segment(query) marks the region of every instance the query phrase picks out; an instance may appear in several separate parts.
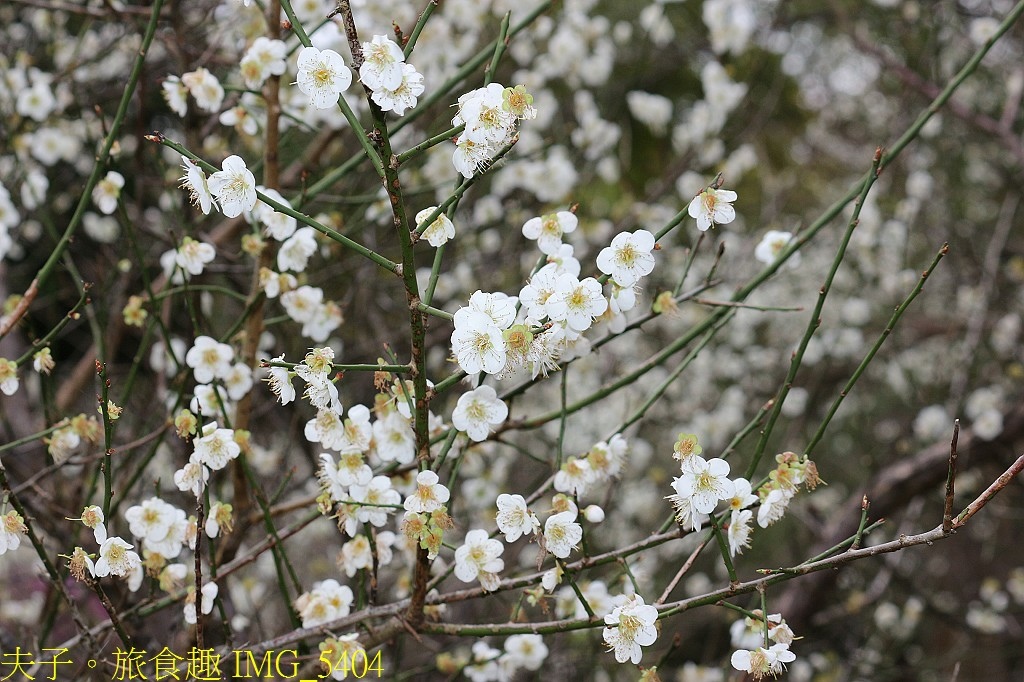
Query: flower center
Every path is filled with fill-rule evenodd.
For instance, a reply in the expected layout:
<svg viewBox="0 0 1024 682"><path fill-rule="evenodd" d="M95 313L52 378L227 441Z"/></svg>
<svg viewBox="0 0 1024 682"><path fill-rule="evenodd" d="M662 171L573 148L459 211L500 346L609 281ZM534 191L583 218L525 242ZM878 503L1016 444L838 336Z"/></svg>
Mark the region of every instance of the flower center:
<svg viewBox="0 0 1024 682"><path fill-rule="evenodd" d="M623 638L632 640L635 639L637 632L643 627L643 623L636 616L625 614L627 615L620 615L619 624L619 628Z"/></svg>
<svg viewBox="0 0 1024 682"><path fill-rule="evenodd" d="M483 404L478 401L473 401L467 409L467 417L468 415L472 421L483 421L486 417L486 410Z"/></svg>
<svg viewBox="0 0 1024 682"><path fill-rule="evenodd" d="M114 543L108 553L108 561L111 563L120 563L125 557L125 549L119 545L115 544Z"/></svg>
<svg viewBox="0 0 1024 682"><path fill-rule="evenodd" d="M314 70L312 74L317 88L329 87L334 77L334 71L322 63L318 68Z"/></svg>
<svg viewBox="0 0 1024 682"><path fill-rule="evenodd" d="M629 267L633 265L638 255L632 244L628 244L619 249L617 256L620 265Z"/></svg>
<svg viewBox="0 0 1024 682"><path fill-rule="evenodd" d="M482 354L491 351L494 347L491 339L489 335L483 332L477 332L473 339L472 346L477 352Z"/></svg>

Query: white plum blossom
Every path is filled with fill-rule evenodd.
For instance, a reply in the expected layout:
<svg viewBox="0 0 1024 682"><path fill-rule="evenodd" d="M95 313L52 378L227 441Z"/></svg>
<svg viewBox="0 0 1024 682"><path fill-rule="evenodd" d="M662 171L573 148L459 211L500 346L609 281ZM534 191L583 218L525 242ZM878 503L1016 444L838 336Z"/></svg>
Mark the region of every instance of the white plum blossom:
<svg viewBox="0 0 1024 682"><path fill-rule="evenodd" d="M428 243L435 248L444 244L455 236L455 229L454 225L448 216L443 211L430 225L424 226L421 224L437 209L436 205L419 211L416 216L417 229L419 229L421 237L427 239Z"/></svg>
<svg viewBox="0 0 1024 682"><path fill-rule="evenodd" d="M508 415L508 407L501 401L493 387L484 385L460 396L456 407L452 414L452 425L460 431L465 431L471 440L479 442L487 439L491 428L504 422Z"/></svg>
<svg viewBox="0 0 1024 682"><path fill-rule="evenodd" d="M734 652L730 660L732 666L737 670L749 673L758 681L769 675L775 677L785 670L785 664L793 661L796 657L785 644L777 643L767 649L760 647L754 650L741 649Z"/></svg>
<svg viewBox="0 0 1024 682"><path fill-rule="evenodd" d="M193 368L196 382L200 384L208 384L216 378L225 379L231 371L234 352L228 344L221 343L206 335L201 335L195 339L193 346L189 349L185 356L185 361L188 366Z"/></svg>
<svg viewBox="0 0 1024 682"><path fill-rule="evenodd" d="M308 628L317 626L348 615L355 596L347 585L340 585L335 579L328 579L314 584L313 589L299 596L294 603L295 608L301 618L303 627Z"/></svg>
<svg viewBox="0 0 1024 682"><path fill-rule="evenodd" d="M305 47L299 51L297 59L298 69L296 83L300 92L308 96L313 107L317 109L327 109L336 105L340 94L349 88L352 80L352 73L335 50L326 49L322 51L314 47Z"/></svg>
<svg viewBox="0 0 1024 682"><path fill-rule="evenodd" d="M268 299L276 298L281 294L295 289L298 285L298 281L295 276L289 273L279 273L267 268L261 268L259 274L260 285Z"/></svg>
<svg viewBox="0 0 1024 682"><path fill-rule="evenodd" d="M19 115L29 117L38 122L43 122L56 107L57 102L47 81L40 79L34 82L30 87L21 91L17 97L16 110Z"/></svg>
<svg viewBox="0 0 1024 682"><path fill-rule="evenodd" d="M260 36L256 38L241 60L239 65L242 76L247 86L252 89L257 89L272 75L283 75L287 67L285 59L287 54L287 48L284 42Z"/></svg>
<svg viewBox="0 0 1024 682"><path fill-rule="evenodd" d="M730 202L737 200L736 192L729 190L706 188L693 198L688 207L688 214L695 219L699 230L706 231L714 225L731 223L735 218L735 210Z"/></svg>
<svg viewBox="0 0 1024 682"><path fill-rule="evenodd" d="M631 91L626 94L626 103L633 118L646 126L654 135L661 136L666 133L668 125L672 118L672 101L664 96L641 91Z"/></svg>
<svg viewBox="0 0 1024 682"><path fill-rule="evenodd" d="M498 587L499 580L496 574L504 568L504 562L500 557L504 550L504 546L500 540L489 538L486 530L476 529L468 532L462 546L456 549L454 557L455 563L454 575L464 582L471 582L478 577L484 590L492 591Z"/></svg>
<svg viewBox="0 0 1024 682"><path fill-rule="evenodd" d="M489 316L496 327L503 330L508 328L514 321L516 314L516 299L501 293L489 293L478 290L470 296L468 308L475 311L483 313Z"/></svg>
<svg viewBox="0 0 1024 682"><path fill-rule="evenodd" d="M535 514L528 510L525 500L522 496L517 494L513 495L503 493L498 496L496 502L498 511L497 512L496 521L498 528L505 536L506 542L514 542L523 536L534 534L539 530L540 524Z"/></svg>
<svg viewBox="0 0 1024 682"><path fill-rule="evenodd" d="M734 511L744 509L752 505L758 501L757 495L753 494L750 482L746 478L740 477L732 480L734 486L733 495L728 501L729 507Z"/></svg>
<svg viewBox="0 0 1024 682"><path fill-rule="evenodd" d="M333 450L339 450L338 446L344 435L344 427L339 413L329 410L320 409L314 418L309 420L304 427L304 436L310 443L319 443L325 448Z"/></svg>
<svg viewBox="0 0 1024 682"><path fill-rule="evenodd" d="M291 382L293 374L288 368L272 366L267 368L268 376L262 380L269 384L271 390L278 399L282 405L288 404L294 400L296 396L295 390ZM284 359L284 354L272 359L274 362L282 362Z"/></svg>
<svg viewBox="0 0 1024 682"><path fill-rule="evenodd" d="M402 67L405 61L405 56L400 46L384 35L374 35L371 42L362 42L363 62L359 70L360 81L367 87L374 91L382 89L396 90L402 82Z"/></svg>
<svg viewBox="0 0 1024 682"><path fill-rule="evenodd" d="M187 113L187 101L188 89L177 76L172 75L165 78L161 86L163 96L172 110L180 117L184 117Z"/></svg>
<svg viewBox="0 0 1024 682"><path fill-rule="evenodd" d="M621 232L614 237L610 246L602 249L596 260L597 267L611 278L619 287L630 288L653 270L656 261L651 253L655 246L654 236L648 231L642 229L631 233Z"/></svg>
<svg viewBox="0 0 1024 682"><path fill-rule="evenodd" d="M700 530L700 521L696 514L710 514L721 500L729 500L733 495L735 490L733 482L727 477L730 469L728 462L719 458L706 460L696 454L684 459L682 466L682 476L674 479L672 486L679 497L688 499L691 506L694 530Z"/></svg>
<svg viewBox="0 0 1024 682"><path fill-rule="evenodd" d="M233 429L219 428L215 422L204 426L202 437L198 438L194 441L194 451L189 460L204 465L210 469L216 471L224 468L230 460L234 459L241 453L241 448L234 438L234 433Z"/></svg>
<svg viewBox="0 0 1024 682"><path fill-rule="evenodd" d="M572 550L582 539L583 534L582 527L576 520L578 513L574 510L568 510L549 516L545 523L544 530L545 547L553 556L564 559L568 557Z"/></svg>
<svg viewBox="0 0 1024 682"><path fill-rule="evenodd" d="M152 538L158 541L167 536L174 521L176 508L158 497L152 497L137 505L130 507L125 511L124 515L129 524L129 531L136 537L141 539Z"/></svg>
<svg viewBox="0 0 1024 682"><path fill-rule="evenodd" d="M495 374L501 371L505 365L507 354L501 330L487 314L463 307L455 315L455 327L451 338L452 350L461 368L468 374L475 374L481 371L490 374Z"/></svg>
<svg viewBox="0 0 1024 682"><path fill-rule="evenodd" d="M182 74L181 80L195 99L200 109L212 113L219 111L224 97L224 90L216 76L201 66L198 70Z"/></svg>
<svg viewBox="0 0 1024 682"><path fill-rule="evenodd" d="M759 261L768 264L773 264L795 238L793 234L789 232L770 230L765 235L755 249L755 258ZM793 253L787 261L787 265L792 268L798 267L800 262L800 253Z"/></svg>
<svg viewBox="0 0 1024 682"><path fill-rule="evenodd" d="M640 594L633 594L627 602L617 607L609 614L604 617L606 626L603 631L603 638L610 650L614 652L616 660L621 663L630 662L637 665L642 659L642 646L649 646L657 640L657 629L655 625L658 615L657 609L651 605L646 605Z"/></svg>
<svg viewBox="0 0 1024 682"><path fill-rule="evenodd" d="M94 575L101 578L110 575L124 578L129 577L137 568L141 567L141 560L139 556L134 550L132 545L119 537L113 536L106 539L101 545L99 551L100 557L96 562L94 568Z"/></svg>
<svg viewBox="0 0 1024 682"><path fill-rule="evenodd" d="M321 373L314 371L305 365L301 364L295 366L295 373L307 383L302 396L308 400L311 405L319 410L332 410L340 414L343 410L339 397L337 387L332 380L328 372Z"/></svg>
<svg viewBox="0 0 1024 682"><path fill-rule="evenodd" d="M761 500L761 504L758 510L757 522L760 527L765 528L782 518L789 503L793 497L793 493L788 490L783 488L774 488Z"/></svg>
<svg viewBox="0 0 1024 682"><path fill-rule="evenodd" d="M200 612L206 616L211 613L217 597L219 593L219 588L216 582L210 582L203 585L200 591ZM194 587L190 587L183 609L185 622L194 625L198 620L195 602L196 596Z"/></svg>
<svg viewBox="0 0 1024 682"><path fill-rule="evenodd" d="M183 492L190 492L197 497L200 496L209 478L210 472L208 468L199 462L194 461L190 461L174 473L173 478L176 487Z"/></svg>
<svg viewBox="0 0 1024 682"><path fill-rule="evenodd" d="M504 87L496 82L462 95L458 101L459 111L453 119L453 125L465 124L464 136L479 144L492 146L496 149L506 143L515 129L516 116L504 106Z"/></svg>
<svg viewBox="0 0 1024 682"><path fill-rule="evenodd" d="M393 411L385 417L374 422L372 427L376 454L384 462L397 462L401 464L409 464L414 460L416 453L415 435L409 420L398 411Z"/></svg>
<svg viewBox="0 0 1024 682"><path fill-rule="evenodd" d="M15 551L20 545L23 535L27 534L27 528L21 515L15 510L11 509L4 514L0 516L0 555L4 554L8 551Z"/></svg>
<svg viewBox="0 0 1024 682"><path fill-rule="evenodd" d="M250 109L252 105L249 99L245 94L239 104L233 107L227 109L219 115L218 120L223 125L233 127L238 131L246 135L253 136L259 132L259 123L256 117L251 113Z"/></svg>
<svg viewBox="0 0 1024 682"><path fill-rule="evenodd" d="M553 214L548 214L527 220L522 229L523 234L526 238L537 241L538 247L543 254L551 256L558 253L562 245L562 238L564 234L572 233L578 227L578 219L574 212L568 211L560 211Z"/></svg>
<svg viewBox="0 0 1024 682"><path fill-rule="evenodd" d="M290 270L302 272L306 269L309 259L317 251L317 246L314 229L310 227L303 227L295 231L282 245L277 255L277 262L278 270L282 272Z"/></svg>
<svg viewBox="0 0 1024 682"><path fill-rule="evenodd" d="M210 212L211 208L215 206L205 173L187 157L182 156L182 168L185 173L180 179L180 188L189 190L190 201L194 207L199 208L207 216Z"/></svg>
<svg viewBox="0 0 1024 682"><path fill-rule="evenodd" d="M556 294L558 279L561 274L554 264L549 263L534 274L527 285L522 288L519 295L519 299L526 308L529 316L536 320L542 320L551 316L547 305L557 300ZM565 273L574 276L572 273Z"/></svg>
<svg viewBox="0 0 1024 682"><path fill-rule="evenodd" d="M337 559L338 565L345 571L347 576L351 578L360 570L370 568L373 562L373 554L369 539L364 535L358 535L343 545Z"/></svg>
<svg viewBox="0 0 1024 682"><path fill-rule="evenodd" d="M741 554L744 548L750 547L751 523L753 512L747 508L742 510L733 510L731 513L728 530L728 541L730 554L733 558L737 554Z"/></svg>
<svg viewBox="0 0 1024 682"><path fill-rule="evenodd" d="M556 292L552 300L547 303L547 310L552 321L564 321L569 329L578 333L586 331L593 324L593 319L604 313L608 306L608 302L602 294L601 284L591 276L581 281L569 274L562 274L556 282Z"/></svg>
<svg viewBox="0 0 1024 682"><path fill-rule="evenodd" d="M534 117L536 113L532 105L532 97L521 88L506 88L495 82L465 94L458 99L459 111L452 121L453 126L465 125L464 133L456 139L456 150L453 154L453 165L466 179L471 178L480 168L485 168L501 149L512 142L518 120Z"/></svg>
<svg viewBox="0 0 1024 682"><path fill-rule="evenodd" d="M544 644L542 636L537 634L520 634L510 636L505 642L505 659L516 668L522 668L532 671L538 671L541 667L549 652L548 647Z"/></svg>
<svg viewBox="0 0 1024 682"><path fill-rule="evenodd" d="M14 361L4 358L0 358L0 391L5 395L14 395L17 391L19 387L19 379L17 375L17 365Z"/></svg>
<svg viewBox="0 0 1024 682"><path fill-rule="evenodd" d="M392 488L391 480L388 476L374 476L367 484L353 484L349 490L350 499L363 504L356 509L355 514L358 521L378 527L384 526L387 522L388 515L395 511L394 507L382 505L392 505L396 507L401 503L401 494Z"/></svg>
<svg viewBox="0 0 1024 682"><path fill-rule="evenodd" d="M306 285L297 288L283 293L280 297L281 302L286 312L291 319L300 323L306 323L313 320L323 300L323 289Z"/></svg>
<svg viewBox="0 0 1024 682"><path fill-rule="evenodd" d="M372 427L370 423L370 411L366 406L357 404L348 409L348 415L344 422L343 433L337 445L337 450L342 453L355 452L365 452L369 449L373 433Z"/></svg>
<svg viewBox="0 0 1024 682"><path fill-rule="evenodd" d="M234 401L239 401L249 392L253 385L252 370L249 366L244 363L239 362L232 365L230 370L223 379L224 385L227 390L229 398Z"/></svg>
<svg viewBox="0 0 1024 682"><path fill-rule="evenodd" d="M253 209L253 218L265 225L267 234L277 241L284 241L293 235L296 231L297 223L296 218L280 212L261 200ZM261 187L260 190L268 197L291 209L291 203L275 189Z"/></svg>
<svg viewBox="0 0 1024 682"><path fill-rule="evenodd" d="M257 201L256 185L254 175L248 169L243 159L236 155L230 155L222 162L222 170L214 173L208 178L207 182L210 192L216 197L225 216L229 218L233 218L253 209Z"/></svg>
<svg viewBox="0 0 1024 682"><path fill-rule="evenodd" d="M445 486L439 483L439 479L436 473L428 469L417 474L416 481L416 489L404 502L404 507L407 512L418 513L429 513L440 509L450 499L450 492Z"/></svg>
<svg viewBox="0 0 1024 682"><path fill-rule="evenodd" d="M216 253L214 246L206 242L201 242L186 236L175 253L175 263L191 276L198 276L204 271L205 265L215 259Z"/></svg>
<svg viewBox="0 0 1024 682"><path fill-rule="evenodd" d="M375 89L370 96L373 102L379 106L382 111L391 111L400 116L404 114L407 109L415 108L419 96L423 94L425 87L423 83L423 76L411 64L401 64L402 78L397 88L392 89L386 88Z"/></svg>
<svg viewBox="0 0 1024 682"><path fill-rule="evenodd" d="M569 494L574 493L578 496L582 496L589 485L595 481L595 476L590 466L589 461L585 458L569 457L554 476L553 486L556 491Z"/></svg>
<svg viewBox="0 0 1024 682"><path fill-rule="evenodd" d="M367 486L373 478L372 469L366 464L362 453L349 451L340 455L336 465L333 458L329 453L320 453L321 466L317 473L321 482L331 493L333 499L340 502L345 500L348 496L346 492L349 487L355 485Z"/></svg>
<svg viewBox="0 0 1024 682"><path fill-rule="evenodd" d="M104 214L108 215L113 214L116 210L121 191L125 183L124 177L119 173L115 171L110 171L93 188L91 197L98 209Z"/></svg>

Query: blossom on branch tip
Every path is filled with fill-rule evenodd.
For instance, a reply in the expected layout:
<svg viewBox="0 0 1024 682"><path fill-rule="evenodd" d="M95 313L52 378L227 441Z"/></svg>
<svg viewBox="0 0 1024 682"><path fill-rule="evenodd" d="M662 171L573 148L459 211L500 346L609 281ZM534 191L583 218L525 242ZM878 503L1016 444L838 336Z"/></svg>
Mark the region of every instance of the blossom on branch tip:
<svg viewBox="0 0 1024 682"><path fill-rule="evenodd" d="M526 535L534 534L539 530L540 524L535 514L528 510L525 500L521 495L500 494L496 499L497 509L496 522L499 530L505 535L506 542L513 542Z"/></svg>
<svg viewBox="0 0 1024 682"><path fill-rule="evenodd" d="M268 368L268 376L262 380L268 383L272 391L282 405L287 404L295 399L296 393L291 381L293 374L288 368L272 366ZM272 359L273 361L280 362L284 360L284 354Z"/></svg>
<svg viewBox="0 0 1024 682"><path fill-rule="evenodd" d="M655 238L649 231L640 229L631 233L621 232L614 237L609 247L605 247L598 255L596 262L599 269L610 276L618 286L626 288L631 287L653 270L655 263L654 256L650 253L655 247Z"/></svg>
<svg viewBox="0 0 1024 682"><path fill-rule="evenodd" d="M508 407L497 395L493 387L484 385L460 396L456 407L452 415L452 424L457 430L466 432L470 439L477 442L486 440L491 428L504 422L508 415Z"/></svg>
<svg viewBox="0 0 1024 682"><path fill-rule="evenodd" d="M717 224L729 224L735 219L736 213L731 203L737 199L736 192L729 190L707 188L693 198L688 207L688 214L695 219L699 230L705 231Z"/></svg>
<svg viewBox="0 0 1024 682"><path fill-rule="evenodd" d="M27 528L22 517L17 511L12 509L0 516L0 556L9 550L13 551L20 546L22 535L27 534Z"/></svg>
<svg viewBox="0 0 1024 682"><path fill-rule="evenodd" d="M573 549L582 539L583 534L582 527L576 520L578 513L574 510L568 510L551 515L546 521L544 528L544 539L546 549L554 556L563 559L567 558Z"/></svg>
<svg viewBox="0 0 1024 682"><path fill-rule="evenodd" d="M751 520L754 513L747 508L742 510L733 510L731 513L728 530L728 540L730 556L734 557L738 554L742 554L743 549L750 547Z"/></svg>
<svg viewBox="0 0 1024 682"><path fill-rule="evenodd" d="M400 86L403 78L403 65L405 61L404 53L398 44L383 35L374 35L371 42L362 42L363 62L359 69L359 78L364 85L374 91L382 89L395 90Z"/></svg>
<svg viewBox="0 0 1024 682"><path fill-rule="evenodd" d="M102 544L99 551L100 557L96 562L94 568L94 577L104 577L111 575L124 578L129 576L136 569L141 567L141 560L138 554L134 551L133 546L121 538L116 536L107 538Z"/></svg>
<svg viewBox="0 0 1024 682"><path fill-rule="evenodd" d="M656 624L658 613L654 606L645 604L643 598L638 594L633 594L629 601L617 607L609 614L604 617L605 624L609 626L603 629L603 638L609 649L614 652L616 660L621 663L630 662L637 665L642 657L642 646L649 646L655 642L658 634Z"/></svg>
<svg viewBox="0 0 1024 682"><path fill-rule="evenodd" d="M768 264L774 263L782 252L795 240L794 235L789 232L770 230L765 235L755 249L754 256L759 261ZM800 262L800 253L793 253L785 263L792 268L798 267Z"/></svg>
<svg viewBox="0 0 1024 682"><path fill-rule="evenodd" d="M737 670L750 673L755 680L760 680L769 675L775 677L785 670L785 664L793 661L797 657L783 644L775 644L767 649L760 647L754 650L736 650L731 657L731 665Z"/></svg>
<svg viewBox="0 0 1024 682"><path fill-rule="evenodd" d="M494 320L486 314L469 308L462 308L455 315L455 327L451 338L452 350L461 368L468 374L475 374L481 371L490 374L495 374L501 371L505 365L507 354L501 330L494 324Z"/></svg>
<svg viewBox="0 0 1024 682"><path fill-rule="evenodd" d="M205 173L187 157L182 156L182 168L185 173L180 179L180 188L189 190L190 201L193 206L200 209L204 214L208 215L211 208L215 206Z"/></svg>
<svg viewBox="0 0 1024 682"><path fill-rule="evenodd" d="M224 96L224 90L216 76L201 66L200 68L194 71L186 73L181 76L181 81L188 89L196 101L199 108L210 113L215 113L220 109Z"/></svg>
<svg viewBox="0 0 1024 682"><path fill-rule="evenodd" d="M215 248L210 243L200 242L190 237L186 236L175 253L175 263L183 270L191 275L196 276L202 274L206 264L213 261L216 256Z"/></svg>
<svg viewBox="0 0 1024 682"><path fill-rule="evenodd" d="M443 211L431 224L423 226L423 222L438 208L435 206L431 206L418 212L415 217L418 229L422 238L426 239L430 245L436 248L444 244L455 236L455 229L454 225L448 216Z"/></svg>
<svg viewBox="0 0 1024 682"><path fill-rule="evenodd" d="M287 49L284 42L280 40L274 40L261 36L256 38L241 60L240 65L241 74L247 86L252 89L257 89L272 75L282 75L286 69L286 60Z"/></svg>
<svg viewBox="0 0 1024 682"><path fill-rule="evenodd" d="M243 159L236 155L230 155L222 162L222 170L214 173L207 179L207 184L211 193L216 197L225 216L229 218L233 218L253 209L257 200L256 185L254 175L247 168Z"/></svg>
<svg viewBox="0 0 1024 682"><path fill-rule="evenodd" d="M550 256L557 254L562 246L562 235L574 232L578 225L578 218L572 211L560 211L559 212L529 219L523 226L522 233L526 238L537 241L538 247L543 254Z"/></svg>
<svg viewBox="0 0 1024 682"><path fill-rule="evenodd" d="M115 212L122 188L124 187L125 181L124 177L119 173L115 171L109 171L102 180L97 183L93 189L91 197L99 210L104 214L109 215Z"/></svg>
<svg viewBox="0 0 1024 682"><path fill-rule="evenodd" d="M15 394L19 387L19 379L17 375L17 365L14 361L4 358L0 358L0 392L9 396Z"/></svg>
<svg viewBox="0 0 1024 682"><path fill-rule="evenodd" d="M486 530L476 529L468 532L465 538L464 544L455 551L455 575L464 582L471 582L478 578L485 590L492 591L498 588L499 580L496 574L504 568L504 562L500 557L505 548L500 540L489 538Z"/></svg>
<svg viewBox="0 0 1024 682"><path fill-rule="evenodd" d="M417 489L404 502L404 507L408 512L419 513L428 513L438 510L449 500L450 492L445 486L439 483L439 478L435 472L427 470L417 474L416 481Z"/></svg>
<svg viewBox="0 0 1024 682"><path fill-rule="evenodd" d="M340 94L349 88L352 80L351 72L337 52L329 49L321 51L314 47L304 47L297 55L298 70L296 84L301 93L309 96L312 106L317 109L326 109L336 105Z"/></svg>

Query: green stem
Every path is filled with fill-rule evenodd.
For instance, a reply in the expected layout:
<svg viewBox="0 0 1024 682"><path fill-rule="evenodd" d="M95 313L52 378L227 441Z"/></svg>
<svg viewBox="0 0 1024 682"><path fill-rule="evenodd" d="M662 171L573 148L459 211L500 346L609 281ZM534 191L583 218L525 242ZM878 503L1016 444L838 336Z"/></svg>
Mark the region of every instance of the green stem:
<svg viewBox="0 0 1024 682"><path fill-rule="evenodd" d="M914 288L892 315L883 331L833 402L815 433L804 450L805 454L810 455L814 448L820 441L825 431L845 398L867 368L906 310L923 289L926 281L940 261L948 252L948 243L943 245L929 266L922 274Z"/></svg>
<svg viewBox="0 0 1024 682"><path fill-rule="evenodd" d="M429 0L421 13L407 41L403 51L405 60L408 61L427 21L437 7L439 0Z"/></svg>
<svg viewBox="0 0 1024 682"><path fill-rule="evenodd" d="M34 278L28 291L35 292L48 280L67 248L91 201L92 192L99 180L109 158L111 148L118 137L141 73L144 61L154 38L160 13L164 0L153 0L150 16L142 41L113 120L100 148L90 176L81 190L80 200L62 236L47 259ZM4 337L13 326L13 319L10 324L0 328L0 338Z"/></svg>
<svg viewBox="0 0 1024 682"><path fill-rule="evenodd" d="M260 191L256 191L259 200L271 207L276 211L294 218L299 222L313 228L339 244L369 259L389 272L396 273L399 269L397 264L372 250L320 223L311 217L279 202ZM151 141L157 142L189 158L208 172L217 172L217 168L178 143L168 139L160 133L154 133L146 137Z"/></svg>
<svg viewBox="0 0 1024 682"><path fill-rule="evenodd" d="M711 517L711 522L714 534L730 579L730 584L736 584L739 582L735 568L733 564L727 540L722 530L718 517L714 513Z"/></svg>
<svg viewBox="0 0 1024 682"><path fill-rule="evenodd" d="M846 250L853 233L859 222L859 216L867 196L878 176L883 156L881 148L878 148L873 158L871 171L867 174L857 198L853 212L824 283L820 289L816 304L798 348L794 353L786 376L776 398L745 475L749 480L754 473L767 447L768 441L781 412L784 403L811 339L821 322L821 313L839 267L844 259Z"/></svg>

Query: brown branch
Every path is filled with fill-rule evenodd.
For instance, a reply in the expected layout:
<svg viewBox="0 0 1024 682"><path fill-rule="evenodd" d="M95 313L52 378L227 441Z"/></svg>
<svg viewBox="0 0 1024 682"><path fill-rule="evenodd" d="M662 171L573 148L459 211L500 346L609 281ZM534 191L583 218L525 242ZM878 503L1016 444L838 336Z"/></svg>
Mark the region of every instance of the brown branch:
<svg viewBox="0 0 1024 682"><path fill-rule="evenodd" d="M861 492L856 492L836 508L812 552L817 554L837 545L855 532L860 520L862 497L866 494L871 501L873 516L877 518L891 518L915 498L927 494L943 482L948 469L949 442L938 442L914 455L897 461L876 474ZM836 574L832 572L822 572L809 577L796 586L775 597L774 608L786 614L787 621L796 629L811 627L810 620L834 585ZM967 460L974 466L996 459L1024 435L1024 403L1004 416L1004 430L996 439L989 441L976 437L971 429L961 431L958 441L958 461Z"/></svg>
<svg viewBox="0 0 1024 682"><path fill-rule="evenodd" d="M1022 455L977 498L959 515L953 525L953 530L960 528L975 514L981 509L1013 479L1024 469L1024 455Z"/></svg>
<svg viewBox="0 0 1024 682"><path fill-rule="evenodd" d="M953 521L952 519L955 490L954 490L957 467L957 444L960 426L959 419L954 421L954 427L953 434L950 445L950 451L944 505L943 520L942 524L945 532L950 532L953 527Z"/></svg>

